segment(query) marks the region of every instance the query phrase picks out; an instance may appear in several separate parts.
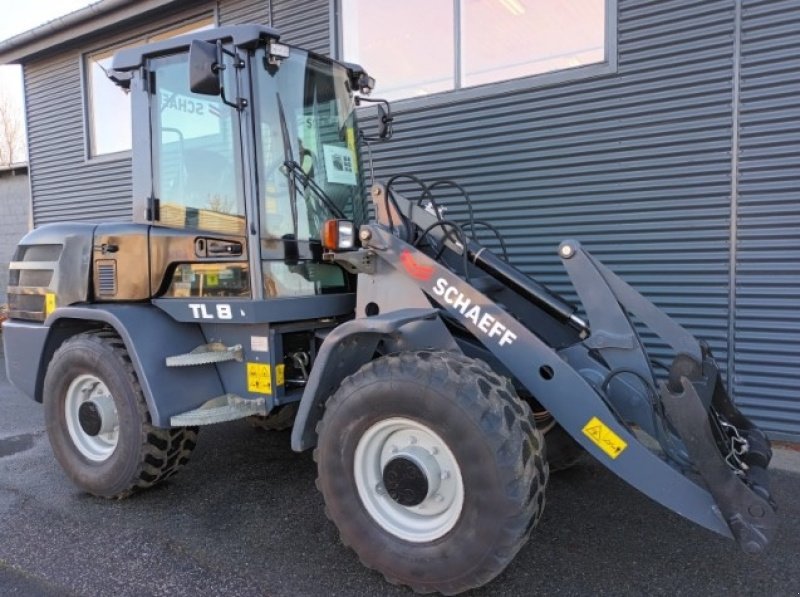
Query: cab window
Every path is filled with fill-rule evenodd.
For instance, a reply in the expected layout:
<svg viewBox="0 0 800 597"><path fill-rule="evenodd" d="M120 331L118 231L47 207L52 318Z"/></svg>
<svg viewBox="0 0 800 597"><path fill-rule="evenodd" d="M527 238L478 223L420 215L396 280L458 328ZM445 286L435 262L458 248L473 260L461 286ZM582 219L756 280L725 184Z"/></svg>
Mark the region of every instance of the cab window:
<svg viewBox="0 0 800 597"><path fill-rule="evenodd" d="M158 218L159 224L179 228L194 228L228 234L245 235L245 209L236 157L237 139L235 133L237 118L235 110L222 102L221 98L193 93L188 90L188 53L151 60L150 66L154 97L151 106L153 153L154 194L159 201Z"/></svg>

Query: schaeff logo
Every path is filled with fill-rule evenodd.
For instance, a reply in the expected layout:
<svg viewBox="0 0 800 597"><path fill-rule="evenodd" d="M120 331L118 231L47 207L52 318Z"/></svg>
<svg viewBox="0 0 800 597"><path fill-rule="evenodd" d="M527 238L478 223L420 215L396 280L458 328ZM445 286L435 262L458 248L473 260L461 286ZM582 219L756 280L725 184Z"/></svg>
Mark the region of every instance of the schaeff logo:
<svg viewBox="0 0 800 597"><path fill-rule="evenodd" d="M510 345L517 339L516 335L492 315L483 312L480 306L472 303L471 299L466 296L454 286L450 285L446 279L438 278L433 288L433 293L441 298L448 304L452 306L468 319L473 322L478 329L490 338L497 338L498 346Z"/></svg>

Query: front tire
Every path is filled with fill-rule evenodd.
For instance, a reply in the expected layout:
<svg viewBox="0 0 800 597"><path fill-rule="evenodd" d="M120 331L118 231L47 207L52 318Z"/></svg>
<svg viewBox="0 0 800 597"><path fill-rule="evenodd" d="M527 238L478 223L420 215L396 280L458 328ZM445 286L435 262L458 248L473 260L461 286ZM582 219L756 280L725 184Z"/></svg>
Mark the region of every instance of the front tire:
<svg viewBox="0 0 800 597"><path fill-rule="evenodd" d="M417 592L454 594L483 585L503 571L529 537L542 512L548 473L542 437L533 424L528 406L517 397L511 385L484 364L453 353L421 351L378 358L343 381L339 389L329 401L318 429L318 487L324 496L326 512L338 528L343 542L354 550L365 565L381 572L391 583L407 585Z"/></svg>
<svg viewBox="0 0 800 597"><path fill-rule="evenodd" d="M138 489L151 487L172 476L187 463L196 443L198 430L194 427L166 429L153 427L140 385L123 342L112 332L95 331L73 336L57 350L48 367L44 382L43 396L45 420L49 439L56 458L73 483L86 492L105 498L125 498Z"/></svg>

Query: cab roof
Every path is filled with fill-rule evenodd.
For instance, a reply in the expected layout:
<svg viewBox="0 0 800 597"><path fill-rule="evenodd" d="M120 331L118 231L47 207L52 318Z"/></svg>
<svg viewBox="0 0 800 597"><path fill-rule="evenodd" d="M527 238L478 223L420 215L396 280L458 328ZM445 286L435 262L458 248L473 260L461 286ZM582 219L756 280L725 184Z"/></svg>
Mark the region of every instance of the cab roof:
<svg viewBox="0 0 800 597"><path fill-rule="evenodd" d="M237 47L254 48L261 42L280 40L280 34L276 29L262 25L248 24L221 27L209 29L171 38L165 40L123 49L113 55L112 70L123 72L134 70L143 66L145 59L176 52L188 50L193 40L199 40L211 42L222 41L231 43Z"/></svg>

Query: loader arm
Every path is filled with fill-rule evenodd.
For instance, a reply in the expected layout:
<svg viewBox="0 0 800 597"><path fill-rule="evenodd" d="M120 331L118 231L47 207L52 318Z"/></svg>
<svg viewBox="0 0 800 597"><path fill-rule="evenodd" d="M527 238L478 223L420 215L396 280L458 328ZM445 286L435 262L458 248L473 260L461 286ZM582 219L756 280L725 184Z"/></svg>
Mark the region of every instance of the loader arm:
<svg viewBox="0 0 800 597"><path fill-rule="evenodd" d="M585 307L589 322L580 319L571 305L505 262L497 266L498 259L474 241L449 234L444 225L435 232L437 218L418 204L396 196L394 226L387 226L379 222L360 228L364 251L409 277L441 311L444 320L453 322L473 335L553 417L577 441L610 470L654 500L698 524L737 541L746 552L756 553L766 548L775 526L775 507L769 493L766 470L771 454L766 437L736 409L727 395L709 349L571 240L562 244L558 251ZM667 380L658 383L651 368L651 361L628 314L635 313L643 323L672 346L676 354ZM414 230L431 234L432 244L423 248ZM403 231L397 224L399 216L406 222ZM505 292L501 303L493 298ZM552 332L559 328L567 331L559 335ZM340 255L333 259L354 260ZM487 273L493 284L485 284ZM510 290L515 300L507 300Z"/></svg>

